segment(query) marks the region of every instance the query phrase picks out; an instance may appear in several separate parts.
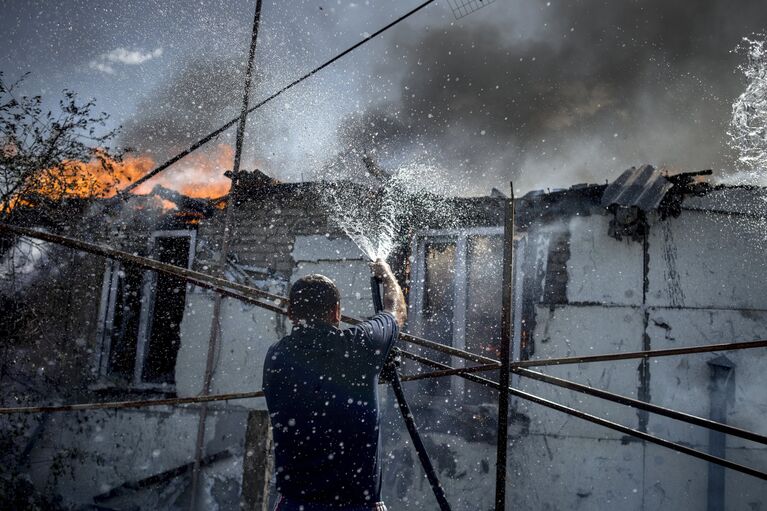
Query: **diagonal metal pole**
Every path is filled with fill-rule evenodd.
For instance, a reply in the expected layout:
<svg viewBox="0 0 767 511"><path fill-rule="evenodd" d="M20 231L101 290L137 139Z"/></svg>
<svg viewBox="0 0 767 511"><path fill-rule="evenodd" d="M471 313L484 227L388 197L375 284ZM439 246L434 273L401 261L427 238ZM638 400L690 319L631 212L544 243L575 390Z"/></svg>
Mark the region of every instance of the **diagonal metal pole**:
<svg viewBox="0 0 767 511"><path fill-rule="evenodd" d="M283 313L287 298L252 287L210 275L107 247L102 245L52 233L4 223L0 223L0 233L5 232L37 239L103 257L181 278L195 285L218 292L278 313ZM705 353L751 349L767 348L767 339L721 343L644 351L556 358L510 362L510 369L552 365L559 365L676 356ZM425 339L402 331L399 336L400 340L480 364L480 366L459 368L440 368L439 376L460 375L497 369L500 367L500 362L491 358L455 348L445 343ZM342 322L354 325L362 320L342 314ZM403 377L403 381L431 376L425 375Z"/></svg>
<svg viewBox="0 0 767 511"><path fill-rule="evenodd" d="M255 54L262 7L262 0L256 0L255 12L253 21L252 34L246 70L242 106L237 129L235 153L233 163L230 191L226 206L225 218L219 257L219 268L224 271L226 264L231 236L231 222L236 205L238 192L238 185L244 137L249 109L249 99L251 90L254 67ZM221 312L223 296L220 292L215 294L206 364L201 394L206 396L210 393L215 355L221 334ZM200 412L195 449L195 458L192 476L190 511L195 510L200 468L203 455L206 424L208 408L207 403L203 403L200 408Z"/></svg>
<svg viewBox="0 0 767 511"><path fill-rule="evenodd" d="M751 467L747 466L691 448L685 445L661 438L588 413L512 387L507 387L507 392L521 399L547 407L587 421L673 450L715 464L767 481L767 473ZM400 355L439 369L451 369L450 366L402 350ZM494 381L472 374L461 374L460 376L469 380L500 391L500 385Z"/></svg>
<svg viewBox="0 0 767 511"><path fill-rule="evenodd" d="M616 403L667 417L693 425L703 427L715 432L731 435L762 444L767 446L767 435L765 435L735 427L727 424L722 421L717 421L674 410L647 402L595 388L568 380L526 369L516 369L512 371L525 377Z"/></svg>
<svg viewBox="0 0 767 511"><path fill-rule="evenodd" d="M501 342L499 384L502 389L509 388L510 378L509 366L510 362L510 349L512 325L512 306L513 252L514 220L514 195L513 183L511 183L511 197L506 201L505 210L504 244L502 292ZM496 466L495 511L505 511L507 468L509 396L509 392L499 392L498 411L498 422Z"/></svg>

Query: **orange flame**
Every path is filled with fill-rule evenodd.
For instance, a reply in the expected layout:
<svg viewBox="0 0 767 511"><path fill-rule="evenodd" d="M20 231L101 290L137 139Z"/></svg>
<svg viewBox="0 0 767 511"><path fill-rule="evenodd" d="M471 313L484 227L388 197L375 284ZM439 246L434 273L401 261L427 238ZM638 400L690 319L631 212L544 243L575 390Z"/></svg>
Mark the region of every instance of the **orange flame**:
<svg viewBox="0 0 767 511"><path fill-rule="evenodd" d="M225 195L229 192L231 181L223 175L226 169L231 168L234 152L233 148L227 144L219 144L211 154L203 153L196 153L189 156L169 169L138 187L133 193L140 194L149 194L154 186L160 185L178 192L189 197L198 198L217 198ZM121 188L134 181L145 174L155 166L155 162L146 156L139 156L134 163L130 158L125 158L123 163L128 163L124 176L125 181ZM150 163L147 169L143 163L143 158L147 158Z"/></svg>
<svg viewBox="0 0 767 511"><path fill-rule="evenodd" d="M146 174L156 166L155 160L147 154L133 156L127 156L121 161L105 158L106 165L113 171L107 171L100 160L96 159L86 163L80 162L65 162L59 167L40 173L30 185L33 192L53 199L68 197L89 198L104 198L113 197L119 191ZM223 175L225 170L231 166L233 155L233 148L226 144L220 144L210 153L197 153L188 157L169 169L136 188L133 193L137 195L149 195L155 186L160 185L192 198L220 198L229 192L231 181ZM163 209L173 209L177 206L171 200L159 199ZM17 197L11 200L11 207L26 203L23 199Z"/></svg>

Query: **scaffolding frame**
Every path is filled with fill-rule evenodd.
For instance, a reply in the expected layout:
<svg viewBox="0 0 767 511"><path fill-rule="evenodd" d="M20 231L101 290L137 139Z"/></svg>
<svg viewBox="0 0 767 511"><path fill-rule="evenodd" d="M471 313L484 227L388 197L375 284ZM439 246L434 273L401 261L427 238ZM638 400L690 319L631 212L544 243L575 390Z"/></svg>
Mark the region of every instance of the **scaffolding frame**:
<svg viewBox="0 0 767 511"><path fill-rule="evenodd" d="M498 370L508 372L618 404L644 410L696 426L742 438L763 445L767 445L767 436L725 424L527 369L529 367L643 359L736 350L767 348L767 340L725 343L657 350L509 362L505 371L502 361L455 348L444 343L426 339L402 332L399 339L422 348L454 356L479 365L460 368L437 362L423 355L401 349L401 356L437 369L431 372L401 376L402 382L449 376L456 376L499 391L499 396L510 395L678 452L763 480L767 480L766 472L697 450L689 447L556 402L510 386L504 386L477 373ZM24 227L0 223L0 232L32 238L156 271L169 274L227 297L234 298L282 315L286 314L287 298L252 287L85 241ZM51 406L15 407L0 408L0 415L46 413L108 409L140 408L154 406L172 406L263 397L263 391L245 392L161 399L75 404ZM357 325L362 320L348 316L342 316L342 322ZM500 481L496 473L496 485ZM500 511L505 507L496 507Z"/></svg>
<svg viewBox="0 0 767 511"><path fill-rule="evenodd" d="M506 491L509 395L514 396L676 451L765 480L767 473L605 419L509 386L511 373L622 405L628 406L765 445L767 436L534 371L526 367L625 360L719 351L762 348L767 346L767 340L636 352L511 362L510 358L513 317L512 305L514 202L513 194L505 202L501 353L499 360L455 348L447 344L404 333L399 334L400 340L478 364L472 367L456 368L401 349L402 356L437 369L433 372L403 376L400 381L413 381L428 378L455 376L498 390L498 424L496 454L495 511L506 510ZM0 408L0 415L137 408L156 406L178 406L197 403L201 405L194 462L191 466L193 483L190 507L194 509L198 474L202 463L202 443L205 432L205 418L209 402L264 397L263 390L213 395L209 394L215 343L220 341L220 320L221 302L224 297L234 298L285 316L287 301L285 297L202 273L68 237L0 223L0 231L45 241L184 279L188 283L216 292L203 388L200 396L176 398L49 406ZM434 2L426 0L388 24L254 105L249 107L250 89L262 0L256 0L255 13L240 115L225 124L158 166L119 192L124 199L134 189L217 137L238 123L230 199L234 199L237 176L240 165L245 124L249 114ZM455 17L459 19L495 2L495 0L447 0ZM227 207L220 263L225 264L230 234L229 225L235 201L231 200ZM475 373L499 370L499 383ZM353 325L362 322L357 318L342 316L342 322Z"/></svg>

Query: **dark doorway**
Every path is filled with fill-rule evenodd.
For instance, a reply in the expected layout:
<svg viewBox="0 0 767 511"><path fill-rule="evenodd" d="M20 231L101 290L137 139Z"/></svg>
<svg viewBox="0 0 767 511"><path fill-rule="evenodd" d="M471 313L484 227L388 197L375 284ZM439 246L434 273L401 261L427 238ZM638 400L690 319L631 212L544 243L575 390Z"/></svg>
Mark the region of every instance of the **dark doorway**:
<svg viewBox="0 0 767 511"><path fill-rule="evenodd" d="M144 362L141 375L141 382L159 384L175 384L175 365L180 343L180 325L184 313L186 293L186 284L184 280L167 274L156 274L151 282L153 299L147 327L147 335L144 350ZM153 252L153 256L160 261L185 268L189 266L190 246L190 236L156 236Z"/></svg>
<svg viewBox="0 0 767 511"><path fill-rule="evenodd" d="M131 265L121 265L111 274L111 278L116 280L114 312L112 320L111 339L107 372L126 382L130 382L134 379L137 341L139 329L144 270Z"/></svg>

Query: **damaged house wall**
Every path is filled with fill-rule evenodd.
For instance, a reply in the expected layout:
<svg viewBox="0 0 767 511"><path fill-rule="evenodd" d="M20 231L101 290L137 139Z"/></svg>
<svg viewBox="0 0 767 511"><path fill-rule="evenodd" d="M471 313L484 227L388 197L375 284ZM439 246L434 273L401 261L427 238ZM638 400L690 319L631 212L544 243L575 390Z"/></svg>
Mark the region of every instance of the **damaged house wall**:
<svg viewBox="0 0 767 511"><path fill-rule="evenodd" d="M542 258L541 247L547 255L546 271L517 274L516 285L524 289L521 332L515 339L530 358L539 359L763 339L767 333L764 267L766 261L761 240L753 238L761 221L741 215L756 203L754 190L708 187L693 193L679 188L673 215L662 206L646 212L644 232L615 239L614 215L605 211L599 193L589 196L589 190L568 190L520 207L524 220L526 205L545 222L528 225L524 267L535 269ZM707 463L625 437L606 429L518 400L517 411L532 417L529 436L516 439L510 446L512 468L522 475L509 490L522 508L569 507L639 509L705 508L709 499L723 498L728 508L760 508L767 497L767 487L754 478L731 471L723 471L724 493L718 496L709 489ZM712 416L712 363L720 354L707 354L636 361L583 364L544 368L543 372L703 417ZM515 379L522 389L706 452L711 450L709 431L527 380ZM742 428L764 433L762 418L767 404L763 398L762 354L756 350L722 353L732 364L735 384L722 420ZM765 468L762 446L728 437L725 458L761 469ZM549 200L561 206L580 194L579 208L557 208L558 214L551 218ZM555 239L568 239L566 251Z"/></svg>
<svg viewBox="0 0 767 511"><path fill-rule="evenodd" d="M47 246L51 260L29 271L28 281L17 295L27 314L18 317L26 345L14 344L13 337L5 336L4 406L46 403L78 403L146 399L176 395L175 355L179 340L179 324L184 312L186 285L129 266L57 247ZM187 489L198 419L198 412L180 407L153 408L2 417L5 461L3 475L4 498L14 497L26 502L36 498L47 510L97 504L117 508L165 509L188 501ZM193 260L197 225L204 214L183 204L178 210L163 210L155 197L136 197L125 203L113 200L80 200L65 220L28 222L24 223L183 266ZM217 466L206 466L209 475L202 489L225 507L238 506L244 431L240 426L248 415L214 408L208 417L207 440Z"/></svg>
<svg viewBox="0 0 767 511"><path fill-rule="evenodd" d="M601 203L606 186L581 186L550 193L532 193L517 201L513 355L518 359L619 352L765 338L767 308L758 220L745 221L765 194L759 189L679 186L666 191L667 201L642 212L614 213ZM708 464L515 399L510 424L508 495L516 507L536 509L598 508L653 509L702 508L709 498ZM188 505L189 469L137 489L124 486L188 465L193 459L198 413L196 405L184 407L50 415L31 452L35 467L28 471L39 488L66 495L68 504L93 504L124 510L131 503L158 509ZM281 294L301 275L318 271L338 280L345 313L363 318L372 312L367 264L364 256L327 216L316 196L317 184L281 184L256 177L236 200L230 256L225 269L216 266L224 209L215 209L195 227L193 268ZM395 261L408 295L410 314L408 329L471 351L496 357L494 310L501 269L496 238L502 231L503 200L496 198L462 199L461 209L473 211L456 226L422 225L407 232L409 243ZM759 373L760 352L725 352L726 362L714 354L658 359L645 364L627 361L546 368L546 373L705 417L713 412L724 413L728 423L762 433L764 377ZM418 424L454 509L491 509L498 396L452 378L405 384ZM280 315L227 298L223 300L221 343L215 359L211 393L259 390L262 364L268 346L289 331L290 323ZM249 412L266 408L262 398L211 404L207 420L200 502L221 509L239 508ZM195 395L201 391L210 330L213 293L186 285L173 386L138 389L115 380L75 399L80 402L118 396ZM436 506L388 389L382 393L384 420L384 498L399 509L430 509ZM559 402L707 451L711 442L708 432L513 376L513 385ZM728 507L758 509L765 500L765 486L749 476L724 471L724 497ZM765 469L763 451L747 442L727 438L726 458ZM98 370L98 338L95 328L85 336L94 361L83 365L83 372ZM153 229L136 232L135 251L146 253ZM88 288L103 292L105 279L98 275ZM403 372L418 372L418 365L405 363ZM437 313L436 303L451 304L447 312ZM56 467L63 467L54 482L51 475ZM105 263L96 260L97 276Z"/></svg>

